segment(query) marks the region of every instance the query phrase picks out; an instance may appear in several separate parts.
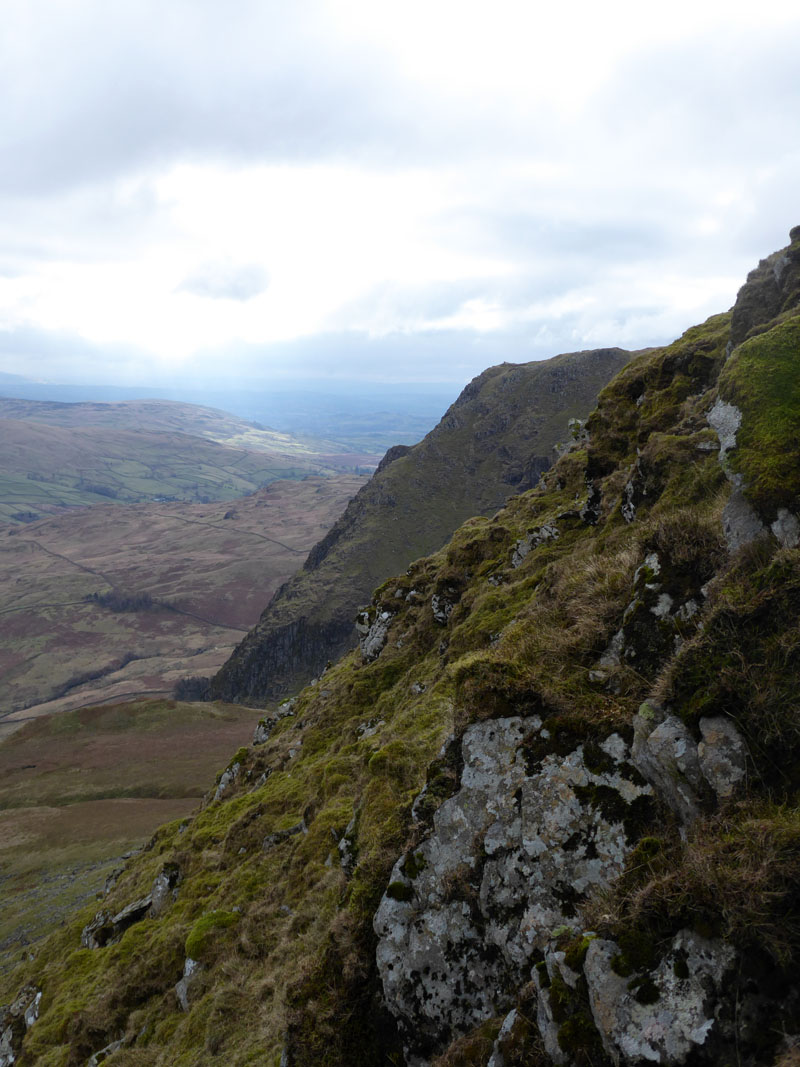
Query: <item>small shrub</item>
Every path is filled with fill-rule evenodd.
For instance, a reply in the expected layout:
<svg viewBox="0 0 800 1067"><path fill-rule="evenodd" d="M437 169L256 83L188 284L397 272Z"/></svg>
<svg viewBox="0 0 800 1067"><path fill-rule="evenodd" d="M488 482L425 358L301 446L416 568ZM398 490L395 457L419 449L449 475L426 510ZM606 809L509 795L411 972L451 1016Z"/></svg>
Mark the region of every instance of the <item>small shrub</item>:
<svg viewBox="0 0 800 1067"><path fill-rule="evenodd" d="M210 686L210 678L202 676L191 676L180 680L174 684L172 696L175 700L187 702L196 702L207 701L211 699Z"/></svg>

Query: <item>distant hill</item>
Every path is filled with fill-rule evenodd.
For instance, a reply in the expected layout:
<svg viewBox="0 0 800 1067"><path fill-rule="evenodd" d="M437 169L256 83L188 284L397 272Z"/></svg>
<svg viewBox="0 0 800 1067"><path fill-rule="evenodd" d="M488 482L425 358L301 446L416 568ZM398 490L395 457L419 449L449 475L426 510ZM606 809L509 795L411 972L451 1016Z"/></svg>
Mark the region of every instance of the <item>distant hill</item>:
<svg viewBox="0 0 800 1067"><path fill-rule="evenodd" d="M317 447L321 438L324 443L323 451L382 452L396 443L416 443L434 426L459 389L455 386L424 383L389 384L359 379L316 379L268 381L250 381L244 386L214 386L186 379L182 384L164 385L159 390L118 386L63 384L33 381L0 372L0 395L42 402L86 405L123 403L139 406L145 403L199 406L208 410L223 409L226 415L232 413L249 424L294 436ZM395 362L402 359L400 352L394 358Z"/></svg>
<svg viewBox="0 0 800 1067"><path fill-rule="evenodd" d="M311 456L344 452L343 447L331 441L298 436L260 426L220 409L168 400L146 399L118 402L92 402L70 403L24 399L0 396L0 419L15 419L71 428L103 427L112 429L156 433L180 433L199 437L222 444L251 451Z"/></svg>
<svg viewBox="0 0 800 1067"><path fill-rule="evenodd" d="M279 478L293 478L370 468L377 458L368 454L337 453L330 443L301 440L290 435L261 429L227 413L213 409L162 401L144 401L115 404L68 404L0 398L0 522L27 522L64 508L102 503L180 500L197 502L232 499L251 493Z"/></svg>
<svg viewBox="0 0 800 1067"><path fill-rule="evenodd" d="M370 482L358 493L334 527L312 551L302 569L276 595L259 622L211 684L215 697L255 702L275 699L311 676L355 643L354 614L376 585L417 558L438 549L464 520L476 514L492 515L511 495L531 488L556 457L556 445L569 438L568 420L587 416L603 386L626 364L633 354L618 348L564 354L546 361L501 365L488 369L468 385L435 428L417 446L391 448Z"/></svg>

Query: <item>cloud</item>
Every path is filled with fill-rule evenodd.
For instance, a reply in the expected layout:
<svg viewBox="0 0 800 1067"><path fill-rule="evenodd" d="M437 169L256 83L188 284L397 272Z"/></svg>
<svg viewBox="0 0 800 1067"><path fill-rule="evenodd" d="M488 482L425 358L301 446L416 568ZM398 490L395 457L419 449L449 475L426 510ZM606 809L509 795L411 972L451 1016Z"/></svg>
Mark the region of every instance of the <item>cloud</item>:
<svg viewBox="0 0 800 1067"><path fill-rule="evenodd" d="M350 364L364 375L473 376L483 361L522 360L593 345L656 343L729 302L756 258L781 245L797 216L796 193L800 170L800 83L795 74L800 12L786 0L756 10L718 0L676 0L663 20L631 0L543 7L524 0L405 0L402 10L370 0L175 0L166 6L154 0L6 0L0 51L0 323L8 337L35 339L14 357L59 371L131 376L213 373L216 358L230 374L287 373L293 359L310 375L341 374Z"/></svg>
<svg viewBox="0 0 800 1067"><path fill-rule="evenodd" d="M269 280L266 271L257 264L241 265L226 263L207 263L200 266L180 283L177 289L202 297L246 301L266 291Z"/></svg>
<svg viewBox="0 0 800 1067"><path fill-rule="evenodd" d="M0 329L0 371L38 381L69 382L92 382L136 385L159 377L158 361L153 354L130 345L118 344L99 346L91 344L78 334L31 327L22 327L11 329Z"/></svg>

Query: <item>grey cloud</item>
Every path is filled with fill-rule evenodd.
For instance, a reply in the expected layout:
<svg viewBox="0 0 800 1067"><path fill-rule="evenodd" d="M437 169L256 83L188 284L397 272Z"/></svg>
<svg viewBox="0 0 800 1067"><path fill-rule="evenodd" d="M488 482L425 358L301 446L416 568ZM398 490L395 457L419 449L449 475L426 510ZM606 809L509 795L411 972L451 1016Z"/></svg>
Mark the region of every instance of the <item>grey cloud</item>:
<svg viewBox="0 0 800 1067"><path fill-rule="evenodd" d="M434 221L434 230L448 245L482 253L505 255L529 264L532 257L551 264L566 260L577 264L588 255L594 261L600 249L605 262L630 262L640 257L665 253L676 246L676 237L661 220L642 218L636 220L616 218L612 221L596 221L589 212L583 217L554 217L552 211L538 209L530 190L516 188L505 192L488 205L445 212ZM507 200L517 201L509 206Z"/></svg>
<svg viewBox="0 0 800 1067"><path fill-rule="evenodd" d="M669 172L718 172L721 180L749 170L754 165L767 166L794 150L800 133L800 83L797 77L797 37L768 28L736 33L731 26L687 40L654 47L620 65L608 86L595 98L587 129L596 128L599 139L617 148L626 146L630 149L619 162L624 169L637 160L644 174L652 167L667 167ZM648 176L658 181L658 170Z"/></svg>
<svg viewBox="0 0 800 1067"><path fill-rule="evenodd" d="M224 5L175 0L167 9L151 0L123 7L91 0L59 10L38 0L44 17L40 25L18 13L24 47L0 53L0 97L5 101L0 126L0 187L15 191L45 190L108 178L128 170L181 158L204 158L215 155L262 159L310 158L358 150L378 130L392 142L392 126L407 121L386 75L366 51L350 55L344 44L327 33L321 4L248 3L243 0ZM17 39L11 27L6 42ZM16 8L37 7L36 0Z"/></svg>
<svg viewBox="0 0 800 1067"><path fill-rule="evenodd" d="M96 345L73 333L30 327L12 329L0 329L0 369L26 377L59 381L84 381L121 383L150 380L156 363L152 355L133 346L121 344Z"/></svg>
<svg viewBox="0 0 800 1067"><path fill-rule="evenodd" d="M239 265L220 263L207 263L199 267L178 286L178 290L188 292L201 297L246 301L267 290L269 280L267 272L257 264Z"/></svg>

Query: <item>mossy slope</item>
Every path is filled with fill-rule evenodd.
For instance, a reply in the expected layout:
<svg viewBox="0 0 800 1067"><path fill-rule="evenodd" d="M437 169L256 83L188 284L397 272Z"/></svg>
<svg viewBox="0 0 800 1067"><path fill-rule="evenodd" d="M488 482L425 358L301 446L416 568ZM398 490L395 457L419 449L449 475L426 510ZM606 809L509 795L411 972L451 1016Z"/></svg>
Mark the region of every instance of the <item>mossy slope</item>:
<svg viewBox="0 0 800 1067"><path fill-rule="evenodd" d="M718 1016L732 1016L739 992L763 984L757 1015L738 1028L736 1043L711 1047L697 1062L773 1064L783 1035L800 1031L796 978L800 955L800 900L798 893L800 747L796 632L800 550L779 546L769 533L731 557L722 536L721 515L730 490L706 416L751 341L731 350L731 315L718 315L669 346L638 356L602 393L582 440L547 473L539 487L516 496L496 515L466 521L445 547L382 584L373 595L371 618L387 614L387 643L371 663L351 652L303 691L264 744L237 754L214 799L185 824L164 827L126 870L102 908L116 910L147 893L166 864L181 871L177 892L157 918L143 919L107 949L80 949L80 931L95 909L78 916L8 980L8 997L28 981L42 990L41 1017L26 1035L19 1064L77 1065L111 1041L123 1041L106 1063L124 1065L265 1064L324 1067L404 1063L394 1024L384 1008L376 974L372 918L397 858L410 849L404 874L413 879L413 857L438 804L454 790L460 772L458 737L471 722L508 715L539 715L545 726L531 761L584 746L587 760L603 759L597 742L613 729L629 740L634 716L644 699L658 700L697 734L701 714L730 716L748 743L748 782L727 804L703 795L701 815L686 834L666 806L629 829L640 841L612 894L591 904L583 921L620 945L617 973L626 972L639 1005L653 1002L650 970L675 932L685 927L730 941L748 961ZM574 1064L606 1063L581 981L571 988L548 976L560 1050ZM520 1023L503 1042L506 1064L548 1064L534 1020L536 993L527 985L517 992ZM444 1064L486 1065L501 1020L491 1020L441 1051ZM799 443L768 433L743 401L742 441L776 463L789 446L800 467ZM189 948L198 943L202 966L183 1012L174 993ZM786 307L758 323L764 344L780 343L780 364L800 356L785 349ZM590 940L557 933L570 964L579 968ZM766 358L751 369L762 395L772 392L772 362ZM738 299L754 321L757 299L746 285ZM767 518L776 505L766 482L757 503ZM781 506L797 511L798 499L780 495ZM424 802L411 806L426 783Z"/></svg>
<svg viewBox="0 0 800 1067"><path fill-rule="evenodd" d="M476 514L493 514L510 495L530 488L555 457L555 445L569 438L568 419L585 417L594 405L598 392L632 355L618 348L561 355L543 362L492 367L468 385L437 426L417 446L390 449L375 475L351 502L343 515L310 554L303 568L275 595L259 622L211 683L215 697L261 704L299 686L355 643L354 616L377 584L421 556L439 549L463 521Z"/></svg>

